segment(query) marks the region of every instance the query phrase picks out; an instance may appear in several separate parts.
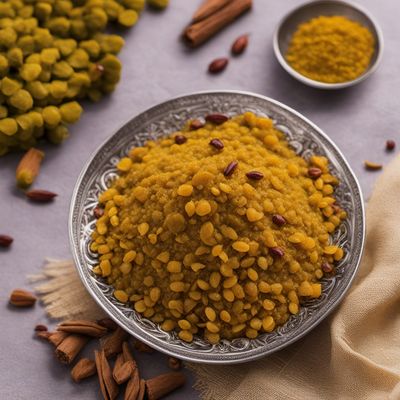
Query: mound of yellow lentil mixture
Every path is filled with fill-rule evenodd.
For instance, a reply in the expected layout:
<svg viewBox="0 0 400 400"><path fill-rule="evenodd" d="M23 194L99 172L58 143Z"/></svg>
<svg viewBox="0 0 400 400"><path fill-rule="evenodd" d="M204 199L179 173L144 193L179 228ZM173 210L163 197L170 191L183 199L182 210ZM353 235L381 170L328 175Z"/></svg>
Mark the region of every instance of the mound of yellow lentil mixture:
<svg viewBox="0 0 400 400"><path fill-rule="evenodd" d="M338 83L353 80L360 76L367 70L374 52L375 39L367 28L356 22L342 16L320 16L300 25L291 39L286 56L288 63L301 74L314 80L329 83Z"/></svg>
<svg viewBox="0 0 400 400"><path fill-rule="evenodd" d="M99 263L93 271L114 286L114 297L122 303L129 303L141 315L159 324L166 331L177 330L181 339L190 343L196 333L213 344L223 338L230 339L238 337L256 338L261 333L273 331L276 326L284 324L292 314L298 314L301 300L320 297L321 293L321 279L325 273L332 273L335 262L343 258L343 249L330 244L329 237L347 214L335 202L333 191L339 180L329 173L327 158L314 155L308 162L295 154L281 132L274 128L272 120L247 113L229 119L220 114L207 116L205 121L189 121L183 129L166 138L147 142L145 146L131 149L129 157L121 159L117 166L120 175L100 197L95 213L98 218L90 249L98 255Z"/></svg>

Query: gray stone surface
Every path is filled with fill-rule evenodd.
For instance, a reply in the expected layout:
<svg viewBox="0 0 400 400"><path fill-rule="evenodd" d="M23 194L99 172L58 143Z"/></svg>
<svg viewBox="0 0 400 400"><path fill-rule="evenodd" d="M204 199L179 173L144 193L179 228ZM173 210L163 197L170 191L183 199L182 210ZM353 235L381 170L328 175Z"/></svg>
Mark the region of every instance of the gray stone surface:
<svg viewBox="0 0 400 400"><path fill-rule="evenodd" d="M366 197L370 192L377 173L363 171L363 159L387 163L394 155L384 154L385 139L399 139L399 113L400 61L398 50L400 2L393 0L360 0L376 17L382 26L386 44L382 65L374 76L357 87L337 92L324 92L306 87L289 77L279 66L273 56L271 41L274 28L283 14L298 4L297 0L274 1L255 0L254 11L242 18L200 49L193 51L188 50L178 41L181 30L200 1L171 0L171 6L163 14L146 11L136 27L125 34L126 45L121 55L124 65L122 82L113 95L98 104L85 104L85 112L80 122L73 127L70 139L60 147L45 146L46 159L36 187L56 191L60 195L52 205L30 205L14 188L14 172L20 155L9 155L0 159L0 232L9 234L16 238L10 251L0 251L1 280L0 285L0 398L7 400L42 399L99 399L97 384L94 378L79 385L73 384L66 368L55 361L48 345L32 339L32 329L35 324L46 322L43 309L39 306L32 310L14 310L7 306L8 294L14 287L28 287L26 275L38 272L45 256L61 258L70 257L67 229L68 210L71 193L79 172L89 156L102 142L133 116L152 105L177 95L200 90L217 89L237 89L251 91L272 97L296 109L321 127L339 145L359 178ZM244 32L251 32L250 45L244 56L232 60L226 71L218 76L210 76L205 72L211 59L228 54L232 40ZM166 369L166 357L160 355L142 355L138 361L146 378ZM173 399L197 399L197 395L188 384L185 389L169 397Z"/></svg>

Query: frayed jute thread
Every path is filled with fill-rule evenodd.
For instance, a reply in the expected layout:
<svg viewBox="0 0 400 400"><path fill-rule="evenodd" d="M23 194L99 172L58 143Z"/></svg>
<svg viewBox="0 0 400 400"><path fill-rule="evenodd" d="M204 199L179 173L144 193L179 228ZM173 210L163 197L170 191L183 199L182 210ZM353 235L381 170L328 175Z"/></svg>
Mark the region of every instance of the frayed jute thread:
<svg viewBox="0 0 400 400"><path fill-rule="evenodd" d="M102 318L106 315L90 296L81 282L78 275L74 264L72 260L57 260L48 258L46 260L41 273L36 275L28 276L29 281L35 284L34 289L43 303L47 314L50 318L57 319L75 319L80 318L97 319Z"/></svg>

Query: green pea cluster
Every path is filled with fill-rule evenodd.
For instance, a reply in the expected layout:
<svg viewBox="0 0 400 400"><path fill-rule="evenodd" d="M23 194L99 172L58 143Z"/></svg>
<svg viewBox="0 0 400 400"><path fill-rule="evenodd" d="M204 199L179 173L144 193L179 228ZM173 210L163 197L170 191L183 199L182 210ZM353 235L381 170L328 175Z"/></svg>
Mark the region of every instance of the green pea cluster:
<svg viewBox="0 0 400 400"><path fill-rule="evenodd" d="M145 4L144 0L0 0L0 156L12 150L27 149L35 145L43 137L54 143L61 143L68 135L67 125L76 122L80 117L82 109L77 100L87 98L97 102L104 94L112 92L120 79L122 62L116 57L124 44L123 38L118 35L103 33L109 22L114 22L124 27L129 27L135 24Z"/></svg>

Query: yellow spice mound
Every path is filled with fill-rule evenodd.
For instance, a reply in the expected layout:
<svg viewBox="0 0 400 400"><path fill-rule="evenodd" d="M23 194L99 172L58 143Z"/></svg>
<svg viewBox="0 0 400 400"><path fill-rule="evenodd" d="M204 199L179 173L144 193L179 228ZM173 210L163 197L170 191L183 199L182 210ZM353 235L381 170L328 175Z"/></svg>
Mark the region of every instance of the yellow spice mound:
<svg viewBox="0 0 400 400"><path fill-rule="evenodd" d="M291 40L286 56L288 63L301 74L314 80L329 83L338 83L352 80L362 75L369 66L374 50L374 38L370 31L358 23L341 16L333 16L329 17L321 16L300 25Z"/></svg>
<svg viewBox="0 0 400 400"><path fill-rule="evenodd" d="M329 243L329 236L347 214L335 204L333 194L337 179L328 173L328 159L315 156L308 162L295 154L286 141L284 135L275 129L271 120L246 113L219 124L208 122L200 129L197 121L169 137L131 150L129 157L122 159L118 165L120 175L98 199L105 212L97 221L91 249L99 254L99 264L93 270L115 288L114 295L121 303L129 302L136 311L168 331L176 329L181 339L190 342L196 333L214 344L222 338L248 337L253 338L286 322L291 314L298 314L301 299L320 297L321 291L320 278L332 269L332 263L343 258L343 250Z"/></svg>

